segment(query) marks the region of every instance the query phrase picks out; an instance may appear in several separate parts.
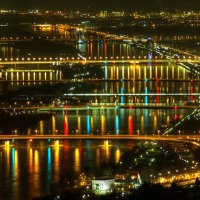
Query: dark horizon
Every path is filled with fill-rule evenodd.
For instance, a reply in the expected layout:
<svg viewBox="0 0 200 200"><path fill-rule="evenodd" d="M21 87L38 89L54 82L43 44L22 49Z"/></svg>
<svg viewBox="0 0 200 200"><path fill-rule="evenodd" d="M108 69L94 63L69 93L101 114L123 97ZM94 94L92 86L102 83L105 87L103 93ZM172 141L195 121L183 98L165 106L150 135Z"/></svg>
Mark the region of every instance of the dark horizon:
<svg viewBox="0 0 200 200"><path fill-rule="evenodd" d="M94 11L104 10L135 11L170 11L183 10L187 11L191 10L198 11L200 10L200 0L112 0L108 1L104 0L86 0L82 4L83 0L55 0L57 1L49 0L42 0L44 1L36 0L15 0L14 2L11 0L7 0L0 3L0 9L30 9L53 10L71 10Z"/></svg>

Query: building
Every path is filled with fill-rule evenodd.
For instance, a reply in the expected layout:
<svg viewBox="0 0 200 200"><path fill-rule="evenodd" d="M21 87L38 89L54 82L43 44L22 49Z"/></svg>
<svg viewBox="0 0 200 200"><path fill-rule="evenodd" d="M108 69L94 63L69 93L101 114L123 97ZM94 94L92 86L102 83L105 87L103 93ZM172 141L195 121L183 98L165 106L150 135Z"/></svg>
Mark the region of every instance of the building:
<svg viewBox="0 0 200 200"><path fill-rule="evenodd" d="M111 191L115 181L115 179L111 178L102 178L98 179L92 180L92 192L94 192L96 194L105 194L110 192Z"/></svg>

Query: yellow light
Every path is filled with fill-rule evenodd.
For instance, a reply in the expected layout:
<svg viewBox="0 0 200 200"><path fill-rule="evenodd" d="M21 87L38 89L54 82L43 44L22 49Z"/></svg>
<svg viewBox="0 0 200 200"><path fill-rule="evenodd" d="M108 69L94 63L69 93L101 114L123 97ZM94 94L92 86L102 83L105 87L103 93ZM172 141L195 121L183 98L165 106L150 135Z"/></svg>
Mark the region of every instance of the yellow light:
<svg viewBox="0 0 200 200"><path fill-rule="evenodd" d="M108 146L109 145L109 141L107 140L105 140L104 143L105 146Z"/></svg>
<svg viewBox="0 0 200 200"><path fill-rule="evenodd" d="M9 147L10 143L10 141L5 141L5 146L8 147Z"/></svg>
<svg viewBox="0 0 200 200"><path fill-rule="evenodd" d="M59 140L56 140L54 143L55 146L59 146Z"/></svg>

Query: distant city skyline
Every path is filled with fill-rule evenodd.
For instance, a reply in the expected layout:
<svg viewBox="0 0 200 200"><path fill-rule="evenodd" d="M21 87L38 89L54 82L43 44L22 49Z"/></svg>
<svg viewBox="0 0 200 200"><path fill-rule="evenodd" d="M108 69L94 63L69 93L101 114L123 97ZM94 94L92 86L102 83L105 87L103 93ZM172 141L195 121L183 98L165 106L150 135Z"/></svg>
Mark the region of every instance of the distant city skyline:
<svg viewBox="0 0 200 200"><path fill-rule="evenodd" d="M102 10L112 10L137 11L135 10L142 11L152 11L150 10L159 11L164 11L187 10L191 10L200 11L200 0L55 0L57 1L49 0L14 0L16 1L11 0L7 0L0 3L0 9L26 9L59 10L81 10L85 11Z"/></svg>

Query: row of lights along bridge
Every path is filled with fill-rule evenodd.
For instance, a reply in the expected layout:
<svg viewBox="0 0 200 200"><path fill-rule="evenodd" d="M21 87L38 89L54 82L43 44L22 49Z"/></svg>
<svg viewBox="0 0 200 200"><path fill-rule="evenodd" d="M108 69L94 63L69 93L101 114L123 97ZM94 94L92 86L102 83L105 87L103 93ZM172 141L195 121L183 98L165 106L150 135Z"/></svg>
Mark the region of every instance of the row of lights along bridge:
<svg viewBox="0 0 200 200"><path fill-rule="evenodd" d="M61 61L76 60L115 60L113 59L120 60L139 59L146 59L150 60L153 59L164 59L171 60L171 58L163 57L164 56L158 57L159 56L152 57L148 57L147 59L147 56L141 57L142 56L134 57L136 56L130 57L131 56L123 57L124 56L120 57L118 56L114 57L110 56L112 57L87 57L89 58L71 57L72 58L68 57L64 58L65 57L54 57L56 58L48 57L36 57L30 58L32 57L23 58L25 57L19 58L0 58L0 62L9 61L41 61L45 61L50 60L48 61L55 60ZM186 59L184 60L190 59L195 60L199 60L200 62L200 58L196 56L195 57L187 56L189 57L183 56L182 58L178 57L177 58L173 58L173 60Z"/></svg>

